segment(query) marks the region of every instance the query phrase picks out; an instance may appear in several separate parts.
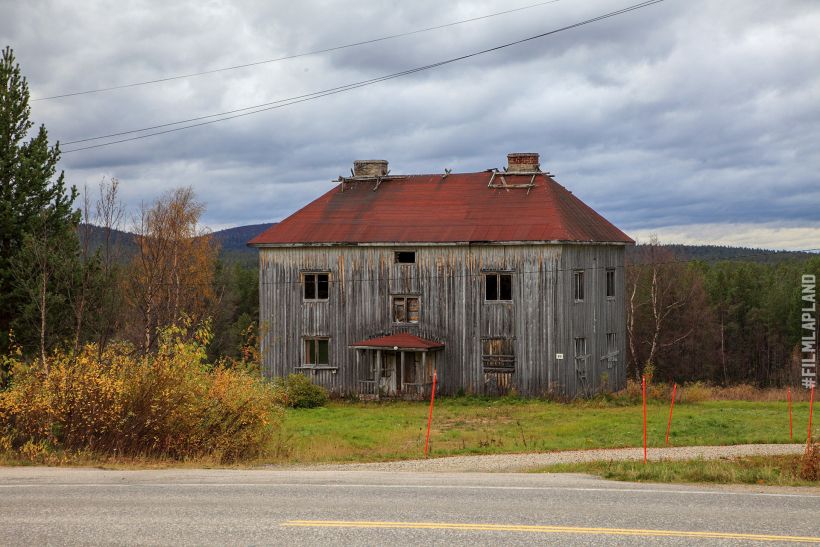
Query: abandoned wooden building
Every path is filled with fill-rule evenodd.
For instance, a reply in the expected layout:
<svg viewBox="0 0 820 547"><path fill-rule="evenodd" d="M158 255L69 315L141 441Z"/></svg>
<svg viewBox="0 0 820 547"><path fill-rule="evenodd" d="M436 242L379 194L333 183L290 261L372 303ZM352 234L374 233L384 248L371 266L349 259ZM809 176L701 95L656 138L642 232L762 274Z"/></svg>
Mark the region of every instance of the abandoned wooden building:
<svg viewBox="0 0 820 547"><path fill-rule="evenodd" d="M620 388L626 383L625 360L624 250L632 240L540 169L538 154L510 154L505 170L427 175L391 175L386 160L355 161L351 177L339 177L336 187L250 241L249 245L259 248L261 348L264 374L271 378L301 372L338 395L429 397L433 373L436 369L440 394L498 394L511 391L531 397L552 393L571 397Z"/></svg>

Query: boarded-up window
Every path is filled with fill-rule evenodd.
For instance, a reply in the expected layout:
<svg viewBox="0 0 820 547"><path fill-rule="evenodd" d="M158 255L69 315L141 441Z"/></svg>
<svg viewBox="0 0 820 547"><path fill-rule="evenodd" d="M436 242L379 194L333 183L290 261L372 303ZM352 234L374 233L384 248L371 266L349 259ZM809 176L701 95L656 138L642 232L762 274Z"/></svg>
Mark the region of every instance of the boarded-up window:
<svg viewBox="0 0 820 547"><path fill-rule="evenodd" d="M306 366L325 366L329 365L329 339L325 338L304 338L304 360L303 364Z"/></svg>
<svg viewBox="0 0 820 547"><path fill-rule="evenodd" d="M490 301L512 301L512 274L489 273L485 275L485 300Z"/></svg>
<svg viewBox="0 0 820 547"><path fill-rule="evenodd" d="M392 300L393 320L394 323L418 323L420 315L420 303L418 297L396 296Z"/></svg>
<svg viewBox="0 0 820 547"><path fill-rule="evenodd" d="M304 300L328 300L329 294L329 273L303 273L304 296Z"/></svg>
<svg viewBox="0 0 820 547"><path fill-rule="evenodd" d="M584 288L585 290L584 281L584 271L578 270L573 272L573 283L574 301L584 301Z"/></svg>
<svg viewBox="0 0 820 547"><path fill-rule="evenodd" d="M615 269L606 269L606 298L615 298Z"/></svg>
<svg viewBox="0 0 820 547"><path fill-rule="evenodd" d="M482 359L484 372L513 372L515 367L514 340L510 338L490 338L482 340Z"/></svg>

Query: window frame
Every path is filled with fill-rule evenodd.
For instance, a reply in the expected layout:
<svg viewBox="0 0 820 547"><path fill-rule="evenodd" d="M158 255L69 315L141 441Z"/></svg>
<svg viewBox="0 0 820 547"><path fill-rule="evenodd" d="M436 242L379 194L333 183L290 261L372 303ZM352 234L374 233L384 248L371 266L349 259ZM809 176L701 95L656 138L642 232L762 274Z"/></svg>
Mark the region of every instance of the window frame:
<svg viewBox="0 0 820 547"><path fill-rule="evenodd" d="M302 354L301 365L297 368L304 369L312 369L335 368L330 362L330 336L302 336ZM319 363L321 354L320 345L321 341L327 345L325 351L327 363ZM310 353L315 355L315 363L310 363ZM313 346L309 350L309 344Z"/></svg>
<svg viewBox="0 0 820 547"><path fill-rule="evenodd" d="M514 373L516 368L515 341L515 337L481 337L482 353L481 352L482 363L482 371L485 373ZM504 351L504 346L508 345L509 352L494 354L491 347L489 353L487 343L500 342L500 350Z"/></svg>
<svg viewBox="0 0 820 547"><path fill-rule="evenodd" d="M396 325L418 325L421 321L421 297L417 294L396 294L390 296L390 310L391 322ZM404 321L397 320L396 311L396 300L403 300L404 312ZM411 300L415 300L417 305L416 314L416 321L410 321L410 311L408 303Z"/></svg>
<svg viewBox="0 0 820 547"><path fill-rule="evenodd" d="M495 271L488 271L483 272L484 282L484 302L513 302L513 272ZM503 298L502 289L502 278L507 278L509 281L509 298L507 299ZM489 278L494 278L496 298L488 298L489 286Z"/></svg>
<svg viewBox="0 0 820 547"><path fill-rule="evenodd" d="M573 356L576 363L581 361L585 361L589 356L587 341L587 337L575 337L573 347L574 352ZM580 354L579 352L579 342L580 342L582 346Z"/></svg>
<svg viewBox="0 0 820 547"><path fill-rule="evenodd" d="M582 269L573 270L572 284L573 296L574 302L585 302L585 271Z"/></svg>
<svg viewBox="0 0 820 547"><path fill-rule="evenodd" d="M614 300L616 297L616 272L615 268L607 268L605 271L605 295L608 300Z"/></svg>
<svg viewBox="0 0 820 547"><path fill-rule="evenodd" d="M303 271L301 274L302 296L303 302L327 302L330 298L330 291L331 275L329 271ZM320 292L320 276L326 276L326 298L319 298ZM311 285L312 283L314 297L310 299L307 295L308 287L308 278L312 278Z"/></svg>

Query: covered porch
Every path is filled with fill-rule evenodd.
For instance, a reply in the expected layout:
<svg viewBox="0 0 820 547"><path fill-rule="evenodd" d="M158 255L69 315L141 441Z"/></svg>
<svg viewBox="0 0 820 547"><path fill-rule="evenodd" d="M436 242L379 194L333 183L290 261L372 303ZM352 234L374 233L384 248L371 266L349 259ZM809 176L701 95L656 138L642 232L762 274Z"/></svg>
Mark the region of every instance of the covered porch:
<svg viewBox="0 0 820 547"><path fill-rule="evenodd" d="M356 352L355 368L359 395L375 397L392 397L417 399L428 397L431 393L433 377L433 372L436 368L439 352L445 348L443 343L424 339L408 333L398 333L360 341L350 345Z"/></svg>

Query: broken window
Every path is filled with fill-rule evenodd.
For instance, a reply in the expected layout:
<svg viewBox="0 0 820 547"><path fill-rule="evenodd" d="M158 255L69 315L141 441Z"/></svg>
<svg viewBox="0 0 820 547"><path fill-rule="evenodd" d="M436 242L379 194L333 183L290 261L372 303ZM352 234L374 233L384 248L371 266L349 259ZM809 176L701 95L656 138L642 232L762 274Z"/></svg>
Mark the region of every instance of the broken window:
<svg viewBox="0 0 820 547"><path fill-rule="evenodd" d="M420 303L418 297L399 296L395 296L392 301L393 319L393 323L418 323L420 314Z"/></svg>
<svg viewBox="0 0 820 547"><path fill-rule="evenodd" d="M482 359L484 372L513 372L515 367L515 360L513 338L490 338L482 340Z"/></svg>
<svg viewBox="0 0 820 547"><path fill-rule="evenodd" d="M304 300L328 300L329 296L329 273L303 273L304 296Z"/></svg>
<svg viewBox="0 0 820 547"><path fill-rule="evenodd" d="M574 301L584 301L584 270L577 270L573 272Z"/></svg>
<svg viewBox="0 0 820 547"><path fill-rule="evenodd" d="M582 338L574 338L574 355L576 362L581 362L585 361L588 355L587 350L586 338L580 337Z"/></svg>
<svg viewBox="0 0 820 547"><path fill-rule="evenodd" d="M329 366L329 338L304 338L304 366Z"/></svg>
<svg viewBox="0 0 820 547"><path fill-rule="evenodd" d="M618 353L616 333L606 333L606 356L607 364L608 368L612 368L617 362L617 357Z"/></svg>
<svg viewBox="0 0 820 547"><path fill-rule="evenodd" d="M485 275L485 300L490 301L512 301L512 274L489 273Z"/></svg>
<svg viewBox="0 0 820 547"><path fill-rule="evenodd" d="M394 254L396 263L405 264L411 264L415 263L415 251L396 251Z"/></svg>
<svg viewBox="0 0 820 547"><path fill-rule="evenodd" d="M606 269L606 298L615 298L615 269Z"/></svg>

